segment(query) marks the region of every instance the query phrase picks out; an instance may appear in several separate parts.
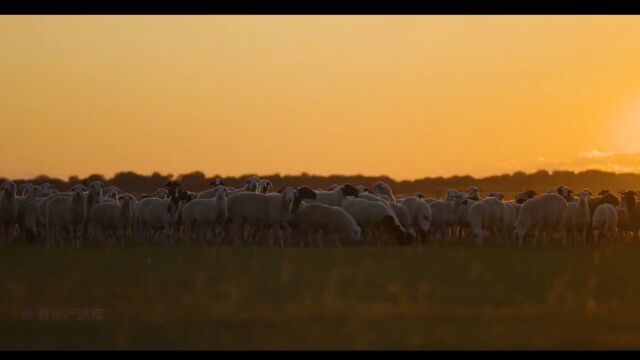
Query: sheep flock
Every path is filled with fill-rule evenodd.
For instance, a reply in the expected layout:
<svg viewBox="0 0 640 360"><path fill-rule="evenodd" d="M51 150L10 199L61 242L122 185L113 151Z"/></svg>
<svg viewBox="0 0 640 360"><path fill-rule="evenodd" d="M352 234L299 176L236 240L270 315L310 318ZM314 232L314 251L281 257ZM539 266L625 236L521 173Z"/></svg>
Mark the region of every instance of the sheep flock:
<svg viewBox="0 0 640 360"><path fill-rule="evenodd" d="M221 178L210 183L210 189L199 193L189 191L176 181L171 181L154 193L136 196L96 180L89 185L77 184L66 191L60 191L47 183L39 184L25 183L18 188L13 181L4 181L0 188L0 245L44 243L48 247L80 247L84 244L190 244L211 245L322 246L422 245L430 242L437 244L467 238L478 246L489 243L511 246L535 246L556 242L565 246L595 245L636 239L640 228L640 205L637 191L623 190L616 195L605 189L595 195L587 188L577 193L564 185L542 194L529 190L519 193L511 201L498 192L488 192L485 198L477 187L471 186L466 190L449 189L441 199L426 198L419 193L411 195L396 194L385 182L376 182L369 188L363 185L335 184L325 190L303 187L284 187L276 191L271 181L251 175L240 189L226 186Z"/></svg>

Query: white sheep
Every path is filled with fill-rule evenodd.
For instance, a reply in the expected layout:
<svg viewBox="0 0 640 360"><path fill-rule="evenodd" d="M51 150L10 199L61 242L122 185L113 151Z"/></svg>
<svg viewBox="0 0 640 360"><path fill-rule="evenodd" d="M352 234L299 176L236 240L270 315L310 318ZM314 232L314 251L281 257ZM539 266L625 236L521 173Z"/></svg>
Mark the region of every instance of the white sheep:
<svg viewBox="0 0 640 360"><path fill-rule="evenodd" d="M389 202L389 205L396 216L401 225L404 230L404 234L400 234L396 237L396 241L398 241L402 244L406 244L411 243L416 239L416 234L411 225L411 216L407 208L406 208L401 205L394 202Z"/></svg>
<svg viewBox="0 0 640 360"><path fill-rule="evenodd" d="M596 207L593 217L592 224L593 238L595 243L598 243L600 235L604 235L605 243L611 241L617 234L618 213L616 208L610 204L604 203Z"/></svg>
<svg viewBox="0 0 640 360"><path fill-rule="evenodd" d="M322 203L302 204L299 209L295 213L291 222L300 238L300 244L307 243L311 241L310 237L316 237L320 246L324 244L324 237L332 239L336 245L341 246L341 241L355 242L359 242L361 238L361 229L350 215L345 210L340 207L326 205ZM317 238L318 234L321 237Z"/></svg>
<svg viewBox="0 0 640 360"><path fill-rule="evenodd" d="M267 229L276 233L282 230L287 231L288 227L287 221L292 212L295 212L303 200L314 200L316 196L315 192L306 187L295 189L289 187L284 189L281 193L275 193L265 194L253 192L242 192L234 194L227 199L227 207L228 217L233 226L234 244L239 244L245 240L247 230L251 231L251 239L254 239L262 229ZM284 240L281 234L281 245L283 245Z"/></svg>
<svg viewBox="0 0 640 360"><path fill-rule="evenodd" d="M453 190L456 192L454 193L450 193L446 196L451 198L451 200L434 200L429 204L432 212L431 225L431 232L435 237L440 236L449 237L454 227L465 222L467 208L472 205L472 200L467 199L464 193Z"/></svg>
<svg viewBox="0 0 640 360"><path fill-rule="evenodd" d="M172 244L172 233L174 224L177 222L178 214L181 208L183 199L180 195L182 192L177 192L172 188L168 193L168 198L164 199L156 198L147 198L140 201L136 208L134 226L136 234L142 237L146 241L147 235L151 232L154 238L158 232L162 232L165 240Z"/></svg>
<svg viewBox="0 0 640 360"><path fill-rule="evenodd" d="M567 206L567 201L561 196L555 193L550 194L546 194L530 199L523 203L516 221L516 235L519 246L523 246L524 242L525 236L531 236L533 240L534 247L538 236L541 231L545 234L554 232L561 231L563 236L563 244L566 244L566 235L563 228L564 216Z"/></svg>
<svg viewBox="0 0 640 360"><path fill-rule="evenodd" d="M378 202L374 202L360 198L348 198L343 202L342 207L354 220L361 229L363 233L363 239L368 240L375 236L379 245L381 244L383 235L391 236L402 239L406 236L406 231L398 219L395 213L390 207Z"/></svg>
<svg viewBox="0 0 640 360"><path fill-rule="evenodd" d="M136 204L135 196L125 193L118 196L117 202L106 201L95 205L91 210L91 216L93 220L91 226L101 233L106 236L112 236L120 240L121 245L124 246L127 233L133 228Z"/></svg>
<svg viewBox="0 0 640 360"><path fill-rule="evenodd" d="M402 205L403 207L407 209L410 215L410 227L415 234L419 245L422 245L422 239L427 236L431 224L432 212L431 207L427 202L416 196L412 196L406 198Z"/></svg>
<svg viewBox="0 0 640 360"><path fill-rule="evenodd" d="M85 194L86 188L79 184L72 187L70 196L55 196L48 202L46 214L47 238L47 246L55 245L56 240L61 231L66 231L70 236L72 247L80 247L82 239L87 212L87 202ZM60 237L60 245L63 241Z"/></svg>
<svg viewBox="0 0 640 360"><path fill-rule="evenodd" d="M579 240L586 244L587 234L591 219L591 216L588 204L588 198L593 194L588 189L584 189L582 192L578 193L578 202L568 202L564 222L565 230L569 239L574 240Z"/></svg>
<svg viewBox="0 0 640 360"><path fill-rule="evenodd" d="M503 203L497 197L488 197L475 202L469 209L468 212L467 220L474 236L477 245L482 245L485 232L498 238L502 229L505 216L505 208Z"/></svg>
<svg viewBox="0 0 640 360"><path fill-rule="evenodd" d="M92 207L98 204L102 201L102 191L104 184L100 181L94 181L89 185L87 197L87 211L90 211Z"/></svg>
<svg viewBox="0 0 640 360"><path fill-rule="evenodd" d="M0 244L11 243L11 230L16 226L18 210L17 207L17 188L15 183L11 181L5 181L0 188Z"/></svg>
<svg viewBox="0 0 640 360"><path fill-rule="evenodd" d="M27 242L32 242L38 234L41 226L40 219L38 212L38 199L44 192L40 186L30 185L27 191L23 192L26 195L17 198L17 224L21 231L21 234Z"/></svg>
<svg viewBox="0 0 640 360"><path fill-rule="evenodd" d="M206 245L206 235L210 232L219 245L221 238L221 230L227 218L227 207L226 188L222 185L218 185L215 189L216 195L214 198L206 199L195 199L185 204L182 208L182 220L188 237L192 237L196 233L195 229L200 229L200 239L202 244Z"/></svg>

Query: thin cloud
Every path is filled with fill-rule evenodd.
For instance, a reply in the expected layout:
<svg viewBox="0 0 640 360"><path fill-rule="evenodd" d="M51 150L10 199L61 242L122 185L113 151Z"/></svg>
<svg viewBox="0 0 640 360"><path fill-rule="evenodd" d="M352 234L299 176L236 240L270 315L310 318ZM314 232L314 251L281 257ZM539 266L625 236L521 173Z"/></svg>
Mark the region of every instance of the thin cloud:
<svg viewBox="0 0 640 360"><path fill-rule="evenodd" d="M640 172L640 152L604 152L597 150L591 150L576 154L575 158L557 158L549 159L543 156L538 156L537 161L537 167L552 170L565 170L580 171L592 169L596 169L606 171L619 172Z"/></svg>

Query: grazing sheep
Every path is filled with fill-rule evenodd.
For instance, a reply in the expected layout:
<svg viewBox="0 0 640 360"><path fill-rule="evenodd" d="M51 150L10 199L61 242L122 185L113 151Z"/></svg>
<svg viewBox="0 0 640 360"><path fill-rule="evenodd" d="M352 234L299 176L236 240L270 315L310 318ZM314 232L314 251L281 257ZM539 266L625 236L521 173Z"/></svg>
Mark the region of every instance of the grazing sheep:
<svg viewBox="0 0 640 360"><path fill-rule="evenodd" d="M535 247L536 241L540 231L551 233L555 231L562 231L563 235L563 244L566 244L566 238L563 227L564 216L567 206L567 200L554 192L553 194L544 194L526 201L522 206L515 225L516 229L516 235L519 246L523 246L524 242L525 236L531 236Z"/></svg>
<svg viewBox="0 0 640 360"><path fill-rule="evenodd" d="M410 221L409 226L411 230L415 235L419 245L422 245L422 239L426 237L428 233L431 224L432 212L430 205L419 197L412 196L405 199L402 205L408 212L410 216Z"/></svg>
<svg viewBox="0 0 640 360"><path fill-rule="evenodd" d="M80 247L82 239L87 212L87 202L85 194L86 188L79 184L72 187L70 196L55 196L48 202L46 214L47 238L47 246L55 245L56 239L59 239L62 246L62 240L59 236L61 231L66 231L70 236L72 247Z"/></svg>
<svg viewBox="0 0 640 360"><path fill-rule="evenodd" d="M310 243L310 236L316 237L320 235L318 243L322 247L325 237L333 240L337 246L341 246L341 241L355 242L359 242L361 238L361 228L357 225L355 221L345 210L340 207L326 205L322 203L302 204L299 209L295 213L291 222L296 234L301 237L300 244L306 243Z"/></svg>
<svg viewBox="0 0 640 360"><path fill-rule="evenodd" d="M127 233L133 228L136 203L135 196L125 193L118 196L117 202L103 202L96 205L91 209L91 216L93 220L92 225L99 232L106 236L112 236L120 241L121 245L124 246Z"/></svg>
<svg viewBox="0 0 640 360"><path fill-rule="evenodd" d="M502 231L505 214L505 207L500 199L493 197L487 197L487 198L477 201L469 208L467 220L474 236L475 241L477 245L482 245L485 232L487 232L491 235L498 237Z"/></svg>
<svg viewBox="0 0 640 360"><path fill-rule="evenodd" d="M397 217L395 212L389 207L379 202L374 202L359 198L349 198L343 202L342 207L354 220L361 229L363 233L363 238L369 240L375 236L379 246L382 242L382 235L390 236L401 239L405 238L407 234Z"/></svg>
<svg viewBox="0 0 640 360"><path fill-rule="evenodd" d="M587 233L591 219L588 203L588 198L593 194L586 187L582 192L578 193L578 202L569 202L567 205L567 209L565 213L565 218L564 222L565 230L569 239L574 240L579 240L586 243L587 237Z"/></svg>
<svg viewBox="0 0 640 360"><path fill-rule="evenodd" d="M195 199L185 204L182 208L182 220L188 237L193 237L196 229L200 229L200 238L202 245L206 244L207 233L211 233L215 241L220 245L221 236L220 231L227 218L227 206L226 189L223 185L219 185L215 188L216 196L210 199Z"/></svg>
<svg viewBox="0 0 640 360"><path fill-rule="evenodd" d="M358 196L358 190L353 186L349 184L343 184L331 191L325 191L319 190L315 191L316 195L316 199L308 199L304 202L311 203L322 203L326 205L340 207L345 199L349 196L353 196L354 197Z"/></svg>
<svg viewBox="0 0 640 360"><path fill-rule="evenodd" d="M266 194L251 192L242 192L234 194L227 199L227 205L228 217L232 224L234 237L233 242L237 245L245 240L247 230L251 231L251 238L255 239L260 230L266 229L277 233L281 231L286 233L289 229L287 222L290 215L296 211L303 200L314 200L316 197L316 193L307 187L301 187L297 189L287 187L280 193L274 193ZM280 234L281 245L284 245L284 236Z"/></svg>
<svg viewBox="0 0 640 360"><path fill-rule="evenodd" d="M0 188L0 244L11 243L11 231L14 227L16 225L18 212L17 205L17 188L15 183L11 181L5 181Z"/></svg>
<svg viewBox="0 0 640 360"><path fill-rule="evenodd" d="M597 244L601 235L605 236L605 242L610 242L617 233L617 217L618 213L615 207L610 204L605 203L598 206L595 210L592 227L594 243Z"/></svg>
<svg viewBox="0 0 640 360"><path fill-rule="evenodd" d="M401 205L394 202L390 202L389 205L395 214L406 233L398 237L397 240L402 244L411 243L415 240L417 235L411 226L411 216L407 208L406 208Z"/></svg>
<svg viewBox="0 0 640 360"><path fill-rule="evenodd" d="M374 183L372 187L372 193L385 198L389 201L395 204L396 200L396 199L392 190L390 186L384 182L383 181L379 181L375 183Z"/></svg>

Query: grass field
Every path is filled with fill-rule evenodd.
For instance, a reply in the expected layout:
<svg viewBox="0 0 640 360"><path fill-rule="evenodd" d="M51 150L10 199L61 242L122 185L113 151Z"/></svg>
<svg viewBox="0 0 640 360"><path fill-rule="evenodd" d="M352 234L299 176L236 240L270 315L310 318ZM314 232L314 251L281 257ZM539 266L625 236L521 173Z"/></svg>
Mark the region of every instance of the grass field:
<svg viewBox="0 0 640 360"><path fill-rule="evenodd" d="M172 247L168 246L56 249L48 251L42 246L0 247L0 349L597 349L640 348L640 245L616 245L608 249L547 247L520 249L495 246L449 245L421 247L295 248ZM82 321L72 314L65 320L51 318L54 310L79 312L98 308L101 316ZM39 318L46 309L50 318Z"/></svg>

